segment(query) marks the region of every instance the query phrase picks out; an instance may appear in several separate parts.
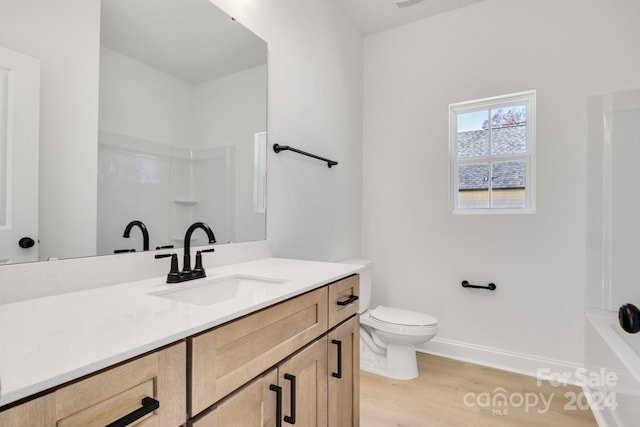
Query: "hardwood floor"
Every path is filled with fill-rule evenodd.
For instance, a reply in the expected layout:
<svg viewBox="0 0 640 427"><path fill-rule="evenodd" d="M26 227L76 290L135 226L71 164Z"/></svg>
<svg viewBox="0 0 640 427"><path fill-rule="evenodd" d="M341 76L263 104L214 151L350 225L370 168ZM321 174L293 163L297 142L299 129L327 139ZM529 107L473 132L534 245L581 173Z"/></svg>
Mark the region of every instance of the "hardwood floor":
<svg viewBox="0 0 640 427"><path fill-rule="evenodd" d="M420 375L417 379L407 381L390 379L361 371L361 427L389 427L393 426L410 427L501 427L505 426L566 427L598 427L590 410L581 410L572 406L579 406L585 401L580 388L574 386L554 387L545 381L538 385L535 378L445 358L418 353L418 362ZM578 405L571 397L578 396Z"/></svg>

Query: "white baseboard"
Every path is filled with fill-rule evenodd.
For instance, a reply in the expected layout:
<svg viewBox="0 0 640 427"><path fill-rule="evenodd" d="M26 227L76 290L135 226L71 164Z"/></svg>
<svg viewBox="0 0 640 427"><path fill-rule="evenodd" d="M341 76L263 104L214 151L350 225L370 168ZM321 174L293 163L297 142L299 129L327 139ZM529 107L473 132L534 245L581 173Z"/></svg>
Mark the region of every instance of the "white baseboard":
<svg viewBox="0 0 640 427"><path fill-rule="evenodd" d="M452 340L436 337L429 342L418 347L417 351L499 369L520 374L537 377L539 370L543 369L548 372L559 373L574 373L581 365L569 362L551 359L489 347ZM567 383L575 384L572 374Z"/></svg>

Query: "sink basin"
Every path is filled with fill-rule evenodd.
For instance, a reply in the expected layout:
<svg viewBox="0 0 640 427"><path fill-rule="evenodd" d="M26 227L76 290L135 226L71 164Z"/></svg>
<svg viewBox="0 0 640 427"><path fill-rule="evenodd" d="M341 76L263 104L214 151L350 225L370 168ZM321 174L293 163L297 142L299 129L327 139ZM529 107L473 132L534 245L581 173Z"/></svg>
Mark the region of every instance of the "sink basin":
<svg viewBox="0 0 640 427"><path fill-rule="evenodd" d="M185 285L178 285L178 288L151 293L151 295L192 304L204 306L215 304L234 299L241 299L256 303L263 301L272 295L276 291L279 284L286 282L285 280L245 275L235 275L220 278L204 279L200 279Z"/></svg>

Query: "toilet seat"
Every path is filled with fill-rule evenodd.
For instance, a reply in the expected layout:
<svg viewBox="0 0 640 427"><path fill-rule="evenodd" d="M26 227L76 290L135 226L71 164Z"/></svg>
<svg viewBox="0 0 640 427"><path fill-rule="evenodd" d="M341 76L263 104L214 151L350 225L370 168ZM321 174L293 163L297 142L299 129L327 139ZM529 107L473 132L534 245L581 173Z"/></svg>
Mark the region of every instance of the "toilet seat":
<svg viewBox="0 0 640 427"><path fill-rule="evenodd" d="M423 335L428 333L437 327L437 319L423 313L395 308L382 306L378 306L376 309L367 311L361 315L361 323L381 331L403 335Z"/></svg>

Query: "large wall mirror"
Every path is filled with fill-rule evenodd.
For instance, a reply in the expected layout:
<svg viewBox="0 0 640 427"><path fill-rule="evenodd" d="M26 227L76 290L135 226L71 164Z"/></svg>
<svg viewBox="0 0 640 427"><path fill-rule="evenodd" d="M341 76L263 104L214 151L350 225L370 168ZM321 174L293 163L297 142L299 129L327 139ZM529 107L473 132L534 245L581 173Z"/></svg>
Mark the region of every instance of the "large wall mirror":
<svg viewBox="0 0 640 427"><path fill-rule="evenodd" d="M266 233L265 193L267 93L267 47L265 42L223 12L209 0L100 0L100 23L98 121L95 144L95 157L74 159L78 162L94 162L97 173L95 194L88 198L97 204L94 215L95 231L82 253L68 254L62 248L67 242L60 239L58 250L54 239L48 238L46 251L37 244L38 235L47 235L48 222L42 220L48 213L39 208L39 229L32 234L36 243L32 248L16 248L18 255L0 253L0 260L7 262L43 261L51 257L106 255L132 250L143 251L143 236L140 227L134 227L127 239L122 235L131 221L143 222L148 232L150 250L165 246L182 247L185 229L194 221L204 221L212 227L218 243L263 240ZM205 236L195 233L193 244L205 244ZM41 93L45 96L47 79L42 78ZM40 135L41 145L46 132L41 126ZM40 149L41 164L48 161ZM72 230L58 235L74 236ZM11 0L20 9L20 0ZM46 194L40 194L39 201L46 199ZM62 2L80 4L71 0Z"/></svg>

